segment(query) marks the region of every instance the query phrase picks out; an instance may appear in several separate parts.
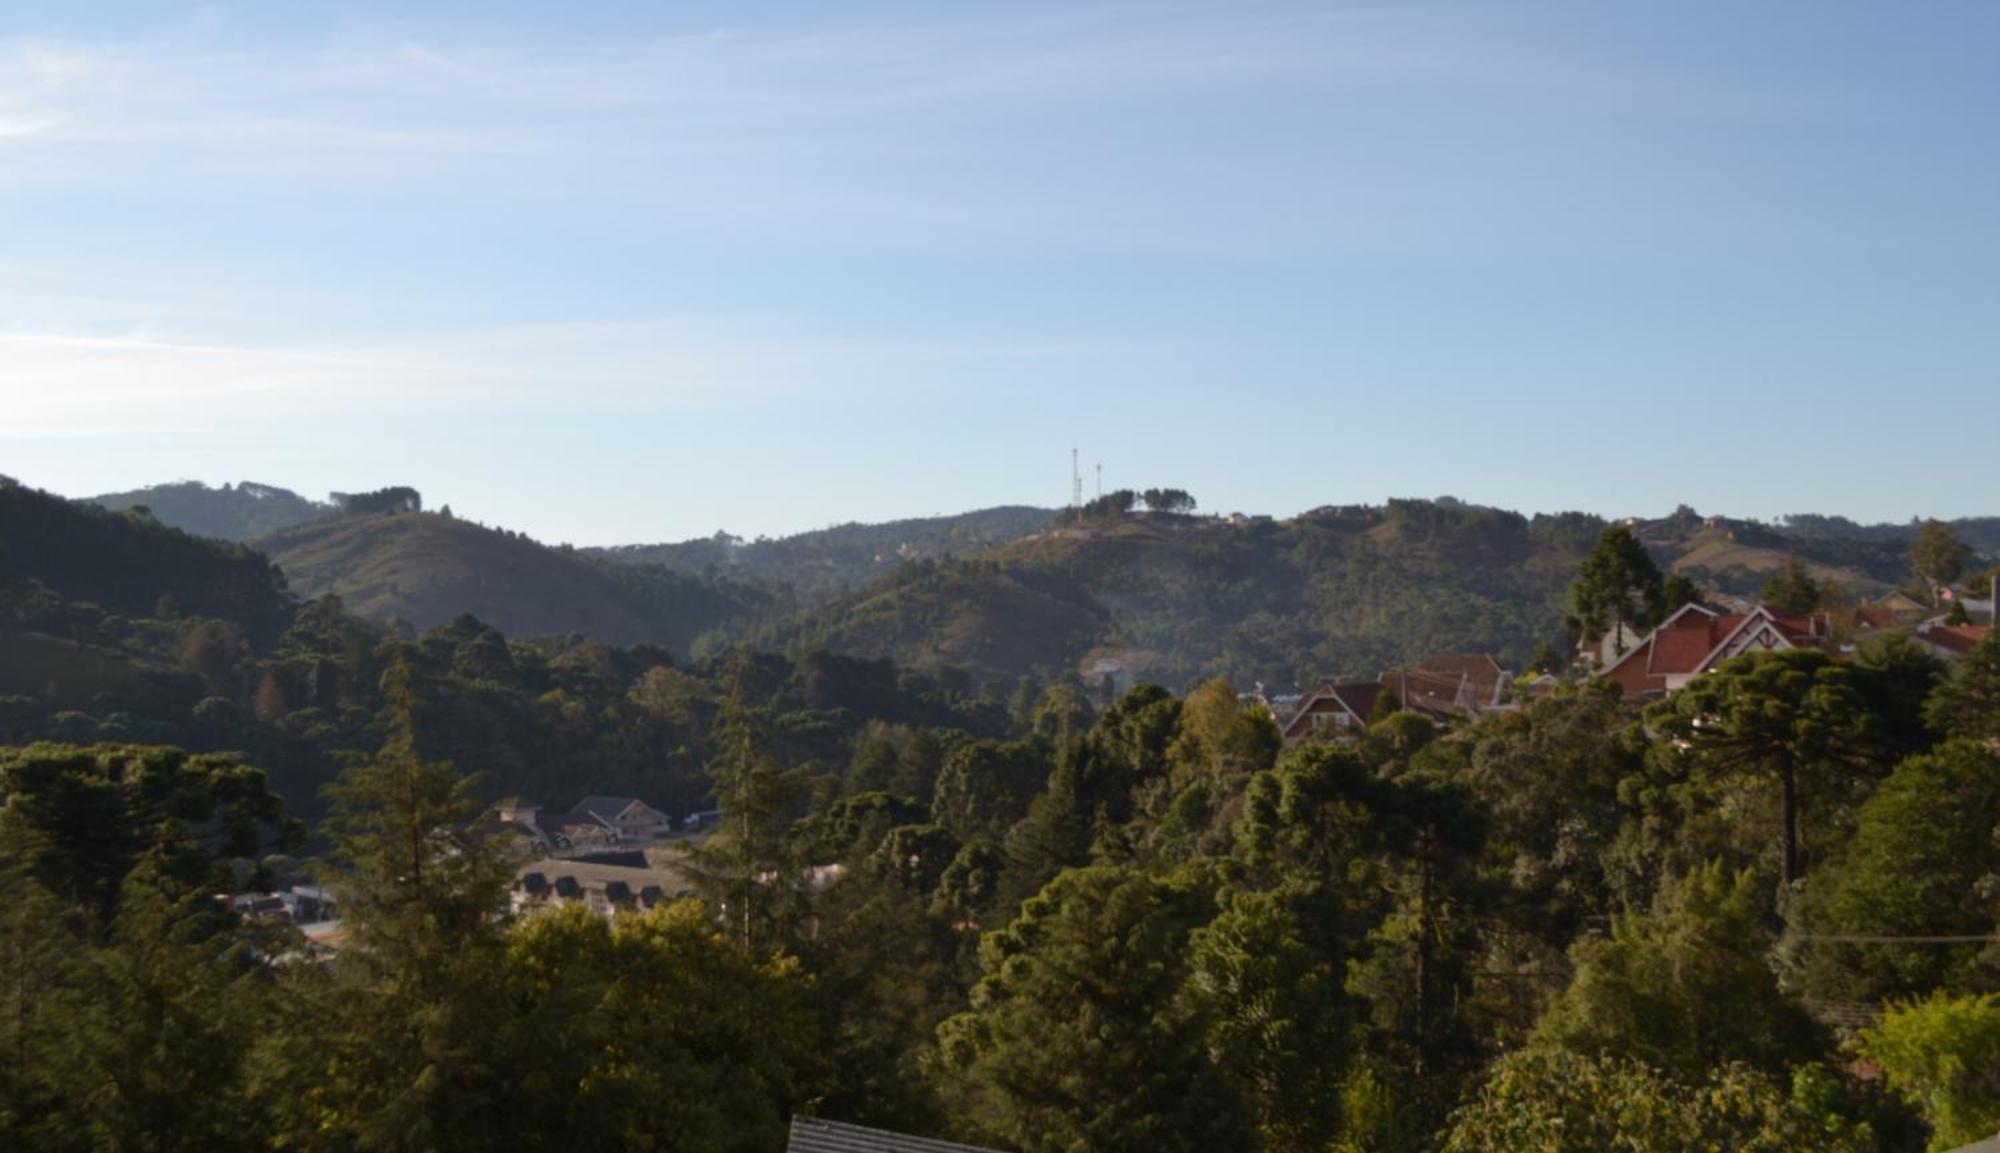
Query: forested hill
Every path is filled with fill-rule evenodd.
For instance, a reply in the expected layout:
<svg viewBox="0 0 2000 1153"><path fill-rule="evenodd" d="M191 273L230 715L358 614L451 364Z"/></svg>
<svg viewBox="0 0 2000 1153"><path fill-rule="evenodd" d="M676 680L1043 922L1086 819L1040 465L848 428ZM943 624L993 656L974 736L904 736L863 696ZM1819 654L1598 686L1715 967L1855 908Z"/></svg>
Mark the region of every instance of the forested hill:
<svg viewBox="0 0 2000 1153"><path fill-rule="evenodd" d="M760 612L768 598L747 586L649 566L615 566L565 547L549 547L520 534L487 527L441 513L403 512L390 514L342 516L289 529L256 542L285 572L294 591L303 598L336 593L353 613L381 620L401 620L422 631L469 612L511 636L583 635L607 644L660 644L684 655L696 637L739 616Z"/></svg>
<svg viewBox="0 0 2000 1153"><path fill-rule="evenodd" d="M246 541L332 515L338 511L336 504L312 500L288 489L249 481L212 488L200 481L182 481L86 498L87 502L116 512L143 506L159 523L200 536L230 541Z"/></svg>
<svg viewBox="0 0 2000 1153"><path fill-rule="evenodd" d="M1023 506L1000 506L948 516L899 520L874 524L849 523L781 538L747 541L724 532L683 542L625 546L591 551L618 563L649 563L693 573L716 572L733 578L786 587L802 599L811 600L861 586L890 573L905 561L950 556L962 557L1042 531L1054 520L1055 510Z"/></svg>
<svg viewBox="0 0 2000 1153"><path fill-rule="evenodd" d="M127 617L166 615L206 616L234 621L256 637L276 636L290 620L291 606L283 577L263 556L249 548L202 539L137 513L121 513L70 501L0 476L0 582L18 586L30 582Z"/></svg>
<svg viewBox="0 0 2000 1153"><path fill-rule="evenodd" d="M1174 685L1206 674L1288 685L1334 676L1371 676L1387 665L1440 651L1492 651L1520 665L1540 640L1559 640L1565 593L1577 562L1603 528L1600 519L1582 514L1533 517L1452 502L1396 500L1383 507L1329 507L1289 520L1140 516L1049 531L968 559L914 564L872 587L833 599L766 627L761 640L893 656L906 663L959 663L996 676L1077 668L1089 675L1100 661L1115 661L1130 675Z"/></svg>
<svg viewBox="0 0 2000 1153"><path fill-rule="evenodd" d="M1174 685L1217 674L1243 684L1304 685L1331 677L1371 677L1384 668L1439 652L1490 651L1518 670L1542 640L1562 647L1566 592L1579 562L1607 522L1584 513L1528 516L1442 498L1322 508L1289 520L1117 514L1042 533L974 556L909 564L878 582L764 625L758 640L892 657L906 664L956 664L1001 677L1075 670L1095 681L1099 668ZM1838 535L1825 529L1835 519L1800 517L1779 525L1697 513L1684 507L1667 517L1634 523L1635 530L1661 567L1690 576L1712 593L1752 597L1793 560L1850 596L1873 596L1910 578L1908 540L1901 534Z"/></svg>

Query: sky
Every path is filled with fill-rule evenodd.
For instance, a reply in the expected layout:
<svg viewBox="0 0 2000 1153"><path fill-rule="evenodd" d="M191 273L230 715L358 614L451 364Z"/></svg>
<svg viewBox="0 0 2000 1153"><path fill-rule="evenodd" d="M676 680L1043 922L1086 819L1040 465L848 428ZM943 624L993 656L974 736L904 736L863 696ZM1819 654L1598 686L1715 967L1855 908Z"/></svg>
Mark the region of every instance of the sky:
<svg viewBox="0 0 2000 1153"><path fill-rule="evenodd" d="M1064 504L1076 447L1087 487L1185 487L1209 510L1289 514L1325 504L1444 494L1525 511L1839 513L1870 521L2000 513L2000 67L2000 5L1353 3L920 4L806 3L14 3L0 5L0 473L74 497L180 478L275 483L312 495L409 483L462 515L581 545L766 534L1011 503Z"/></svg>

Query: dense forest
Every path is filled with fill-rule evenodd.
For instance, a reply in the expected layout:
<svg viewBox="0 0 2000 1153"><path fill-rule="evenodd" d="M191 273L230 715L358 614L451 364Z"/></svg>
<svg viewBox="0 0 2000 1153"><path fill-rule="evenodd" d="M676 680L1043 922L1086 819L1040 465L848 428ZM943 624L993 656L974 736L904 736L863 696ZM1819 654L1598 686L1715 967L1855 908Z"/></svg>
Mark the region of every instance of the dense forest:
<svg viewBox="0 0 2000 1153"><path fill-rule="evenodd" d="M931 670L963 669L986 681L1112 676L1121 687L1148 680L1182 689L1209 675L1282 688L1364 676L1438 652L1489 652L1520 669L1544 646L1563 648L1565 586L1606 521L1585 513L1526 516L1445 497L1319 508L1292 518L1194 516L1195 496L1176 488L1112 492L1073 512L1008 506L946 517L838 527L750 542L724 534L680 543L601 549L558 548L424 507L413 489L338 495L314 520L255 540L303 598L333 593L356 615L426 630L468 613L514 637L578 635L601 643L658 643L684 655L746 643L798 656L822 648ZM1684 506L1661 519L1627 522L1656 562L1713 593L1755 598L1774 575L1796 566L1849 602L1907 583L1914 525L1860 526L1836 517L1798 515L1772 523L1701 514ZM186 495L208 519L225 519L262 485L211 490L182 484L125 495ZM1974 550L1986 547L1988 522L1977 517L1947 526Z"/></svg>
<svg viewBox="0 0 2000 1153"><path fill-rule="evenodd" d="M1741 657L1682 693L1647 704L1586 681L1448 731L1391 708L1353 742L1281 745L1271 715L1218 679L1179 695L1146 684L1110 698L1071 675L1006 683L811 648L611 646L577 637L515 638L471 615L419 632L357 617L332 595L300 601L257 553L0 484L0 795L0 1147L31 1149L777 1149L795 1112L1027 1151L1937 1150L2000 1131L2000 641L1949 670L1892 633L1845 660L1814 650ZM503 792L561 801L586 791L636 794L673 813L717 805L728 818L687 860L699 896L607 920L579 909L505 917L516 857L476 819ZM1595 523L1505 521L1473 533L1450 508L1364 516L1280 541L1351 580L1357 538L1594 555ZM310 876L338 895L345 934L330 963L287 926L240 919L214 897ZM1575 606L1573 566L1548 573L1551 612Z"/></svg>

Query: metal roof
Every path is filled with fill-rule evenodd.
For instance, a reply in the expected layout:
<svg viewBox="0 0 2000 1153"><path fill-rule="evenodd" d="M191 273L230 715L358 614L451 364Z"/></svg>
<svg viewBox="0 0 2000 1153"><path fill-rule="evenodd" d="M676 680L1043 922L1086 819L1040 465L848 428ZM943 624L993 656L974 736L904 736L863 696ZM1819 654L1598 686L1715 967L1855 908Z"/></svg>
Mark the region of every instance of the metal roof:
<svg viewBox="0 0 2000 1153"><path fill-rule="evenodd" d="M916 1137L844 1123L806 1117L793 1117L786 1153L995 1153L987 1149L925 1138Z"/></svg>

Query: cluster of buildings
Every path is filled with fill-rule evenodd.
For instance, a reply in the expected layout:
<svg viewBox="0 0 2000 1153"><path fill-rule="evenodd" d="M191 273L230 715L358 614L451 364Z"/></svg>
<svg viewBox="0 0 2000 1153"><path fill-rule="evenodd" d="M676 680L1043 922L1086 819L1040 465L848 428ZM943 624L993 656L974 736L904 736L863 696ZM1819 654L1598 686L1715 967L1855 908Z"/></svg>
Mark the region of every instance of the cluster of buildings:
<svg viewBox="0 0 2000 1153"><path fill-rule="evenodd" d="M1274 698L1269 701L1287 743L1315 737L1336 739L1361 733L1386 696L1394 698L1394 707L1418 713L1441 725L1504 708L1512 674L1493 657L1485 654L1448 654L1426 658L1415 665L1387 670L1373 681L1327 682L1293 700Z"/></svg>
<svg viewBox="0 0 2000 1153"><path fill-rule="evenodd" d="M1846 653L1853 647L1840 641L1890 630L1900 631L1933 655L1950 663L1964 658L1993 632L1994 601L1958 599L1971 623L1949 624L1945 612L1897 590L1836 617L1828 612L1786 613L1761 604L1686 605L1648 632L1621 625L1579 646L1578 663L1585 674L1615 682L1630 697L1657 697L1671 693L1730 658L1748 653L1810 648ZM1393 707L1414 712L1441 726L1516 707L1520 699L1548 691L1557 682L1550 675L1519 681L1496 659L1484 653L1432 656L1411 666L1387 670L1374 680L1325 683L1294 697L1255 695L1270 707L1287 742L1357 737L1380 712L1385 697L1393 697Z"/></svg>
<svg viewBox="0 0 2000 1153"><path fill-rule="evenodd" d="M642 846L711 827L720 817L719 812L694 812L679 821L636 798L588 795L567 811L550 810L515 796L500 800L488 814L488 830L518 837L527 851L559 855L590 853L621 847Z"/></svg>

